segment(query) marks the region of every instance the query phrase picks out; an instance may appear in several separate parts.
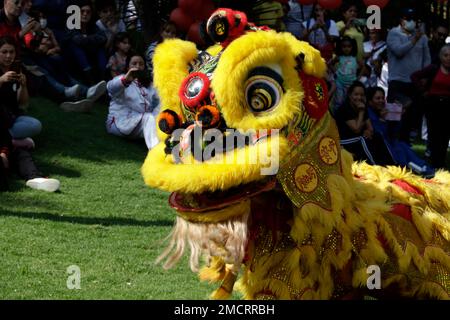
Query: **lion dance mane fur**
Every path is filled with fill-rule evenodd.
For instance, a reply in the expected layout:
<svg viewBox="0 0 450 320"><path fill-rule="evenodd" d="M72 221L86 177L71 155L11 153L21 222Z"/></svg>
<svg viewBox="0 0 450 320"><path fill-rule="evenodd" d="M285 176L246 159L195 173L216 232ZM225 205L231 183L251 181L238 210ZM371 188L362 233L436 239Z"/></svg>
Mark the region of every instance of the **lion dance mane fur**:
<svg viewBox="0 0 450 320"><path fill-rule="evenodd" d="M328 111L326 85L323 80L326 70L326 64L316 49L288 34L257 27L247 22L245 14L228 9L218 9L207 22L207 32L219 44L200 52L193 43L177 39L167 40L157 47L154 57L154 83L160 95L163 107L158 122L162 143L150 151L141 170L147 185L171 192L169 203L177 212L176 222L167 248L159 258L165 268L171 268L189 247L191 269L199 274L201 280L221 283L211 298L226 299L235 288L247 299L356 299L368 296L376 298L427 298L450 299L450 173L440 170L432 180L426 180L398 167L382 167L353 162L351 155L340 148L337 128ZM205 132L213 127L223 132L231 128L241 132L256 132L244 147L217 152L207 159L186 153L186 145L193 146L196 140L190 134L195 126ZM262 175L261 171L272 152L272 139L278 140L279 171L271 175ZM382 290L367 290L368 266L380 266ZM237 162L238 157L255 154L262 148L267 152L254 163ZM260 130L278 129L278 135L257 135ZM184 130L179 142L173 139L175 129Z"/></svg>

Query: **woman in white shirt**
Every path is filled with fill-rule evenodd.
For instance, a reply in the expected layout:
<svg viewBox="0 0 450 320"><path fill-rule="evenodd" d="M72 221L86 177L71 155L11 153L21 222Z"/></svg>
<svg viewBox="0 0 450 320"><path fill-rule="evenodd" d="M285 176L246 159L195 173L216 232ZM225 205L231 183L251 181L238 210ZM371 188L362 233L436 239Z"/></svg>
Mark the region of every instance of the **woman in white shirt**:
<svg viewBox="0 0 450 320"><path fill-rule="evenodd" d="M327 18L327 11L318 4L314 4L313 13L311 18L303 22L303 39L319 50L326 61L329 61L332 57L334 49L334 45L335 41L339 38L339 32L335 21Z"/></svg>
<svg viewBox="0 0 450 320"><path fill-rule="evenodd" d="M156 124L156 120L160 107L160 101L155 90L151 85L151 78L149 73L145 66L144 58L139 55L132 55L128 61L128 72L124 75L120 75L108 82L107 87L108 93L111 98L107 120L106 124L107 132L118 136L130 138L144 138L148 149L153 148L159 141L157 135Z"/></svg>
<svg viewBox="0 0 450 320"><path fill-rule="evenodd" d="M378 29L370 29L369 32L369 41L364 42L364 58L366 59L366 63L373 68L373 61L378 59L381 53L387 48L386 43L382 38L382 30Z"/></svg>

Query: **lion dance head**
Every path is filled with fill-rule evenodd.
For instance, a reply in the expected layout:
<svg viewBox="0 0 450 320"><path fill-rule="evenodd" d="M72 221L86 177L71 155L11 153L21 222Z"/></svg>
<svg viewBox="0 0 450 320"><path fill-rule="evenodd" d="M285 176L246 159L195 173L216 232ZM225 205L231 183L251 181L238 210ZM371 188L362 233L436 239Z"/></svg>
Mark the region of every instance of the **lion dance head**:
<svg viewBox="0 0 450 320"><path fill-rule="evenodd" d="M150 186L171 192L169 203L176 210L177 216L168 247L159 258L168 269L181 258L187 247L190 251L190 267L204 280L221 281L220 287L212 294L213 298L227 298L236 287L248 299L336 299L364 297L370 275L367 271L370 266L379 266L382 274L383 295L390 292L409 297L424 295L440 298L449 298L450 238L449 209L450 205L449 174L441 171L434 180L423 180L399 168L384 168L352 163L352 157L340 148L337 128L328 111L328 93L325 81L326 65L318 50L286 33L280 33L248 23L245 13L222 8L217 10L207 21L207 33L219 44L200 52L193 43L177 39L166 40L156 48L154 59L154 82L163 103L158 121L161 143L149 152L142 169L145 182Z"/></svg>

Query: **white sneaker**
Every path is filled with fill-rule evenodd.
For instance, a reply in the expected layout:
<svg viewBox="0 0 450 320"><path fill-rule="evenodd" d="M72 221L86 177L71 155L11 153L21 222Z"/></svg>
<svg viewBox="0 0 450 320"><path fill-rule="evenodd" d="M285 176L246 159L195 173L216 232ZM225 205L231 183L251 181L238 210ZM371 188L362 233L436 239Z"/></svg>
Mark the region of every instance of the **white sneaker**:
<svg viewBox="0 0 450 320"><path fill-rule="evenodd" d="M63 102L60 106L60 108L67 112L88 112L92 110L93 106L93 101L86 99L74 102Z"/></svg>
<svg viewBox="0 0 450 320"><path fill-rule="evenodd" d="M54 192L60 189L60 184L59 180L55 179L47 178L36 178L29 180L28 180L25 185L33 189L46 191L49 192Z"/></svg>
<svg viewBox="0 0 450 320"><path fill-rule="evenodd" d="M107 85L106 81L102 81L89 88L86 95L86 98L91 100L94 102L100 98L104 93L105 95Z"/></svg>
<svg viewBox="0 0 450 320"><path fill-rule="evenodd" d="M77 84L71 87L66 87L65 90L65 96L68 98L75 98L79 97L81 88L80 85Z"/></svg>

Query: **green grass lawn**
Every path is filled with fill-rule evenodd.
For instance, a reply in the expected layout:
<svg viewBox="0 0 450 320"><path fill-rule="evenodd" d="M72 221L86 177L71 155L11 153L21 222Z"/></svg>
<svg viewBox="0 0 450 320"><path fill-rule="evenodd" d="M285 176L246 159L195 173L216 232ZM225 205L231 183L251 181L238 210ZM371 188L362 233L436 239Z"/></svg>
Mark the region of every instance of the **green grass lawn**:
<svg viewBox="0 0 450 320"><path fill-rule="evenodd" d="M197 276L188 269L186 257L174 270L164 271L161 266L155 266L154 261L165 245L160 242L169 234L175 215L166 202L169 194L145 187L140 172L140 168L146 156L146 148L143 141L137 142L127 141L107 134L104 126L107 110L106 105L98 104L92 114L65 113L49 100L38 98L32 100L30 113L42 121L44 129L41 135L35 139L38 148L33 156L44 173L60 180L62 184L60 193L47 193L26 188L23 181L13 180L11 192L0 193L0 299L206 299L216 287L198 281ZM77 265L81 271L81 290L68 290L66 283L68 278L67 267ZM416 146L417 151L424 153L424 146Z"/></svg>
<svg viewBox="0 0 450 320"><path fill-rule="evenodd" d="M63 113L57 105L45 99L37 98L32 100L29 113L42 121L44 130L35 140L38 147L33 156L44 173L61 181L61 191L57 193L48 193L27 188L21 180L12 180L12 192L0 193L0 299L206 299L215 287L198 281L196 274L191 272L185 259L174 269L166 271L153 263L164 247L161 241L169 234L175 215L167 203L168 194L145 186L140 173L140 168L146 156L145 143L128 141L107 134L104 126L107 110L106 105L98 104L92 114ZM68 290L66 283L68 278L67 267L77 265L81 271L81 290Z"/></svg>

